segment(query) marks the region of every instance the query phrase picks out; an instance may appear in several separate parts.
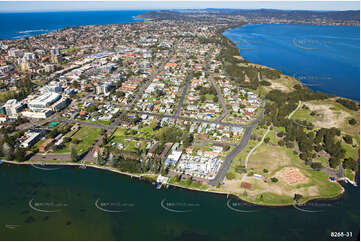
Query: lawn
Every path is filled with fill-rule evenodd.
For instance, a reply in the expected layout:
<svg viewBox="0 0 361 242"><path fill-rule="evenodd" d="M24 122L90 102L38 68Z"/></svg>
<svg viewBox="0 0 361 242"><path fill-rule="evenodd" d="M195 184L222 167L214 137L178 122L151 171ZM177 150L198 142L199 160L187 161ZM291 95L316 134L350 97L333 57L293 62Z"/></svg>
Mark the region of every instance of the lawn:
<svg viewBox="0 0 361 242"><path fill-rule="evenodd" d="M111 137L111 142L113 142L120 143L124 141L124 137L126 136L125 131L126 133L126 129L124 128L120 128L116 129L116 130Z"/></svg>
<svg viewBox="0 0 361 242"><path fill-rule="evenodd" d="M302 107L296 111L292 117L292 119L297 120L304 120L311 121L312 123L313 116L310 115L311 111L306 109L302 109Z"/></svg>
<svg viewBox="0 0 361 242"><path fill-rule="evenodd" d="M59 51L63 54L64 53L68 53L73 52L79 49L80 48L66 48L68 49L63 49Z"/></svg>
<svg viewBox="0 0 361 242"><path fill-rule="evenodd" d="M100 136L101 134L101 130L100 128L84 126L80 128L80 129L72 138L72 140L80 140L80 144L74 144L71 142L65 144L64 148L61 149L56 151L56 153L67 153L71 152L71 146L75 146L76 149L79 154L82 153L86 152L96 141Z"/></svg>
<svg viewBox="0 0 361 242"><path fill-rule="evenodd" d="M345 169L344 172L345 177L346 177L352 181L354 181L355 177L355 173L350 169Z"/></svg>

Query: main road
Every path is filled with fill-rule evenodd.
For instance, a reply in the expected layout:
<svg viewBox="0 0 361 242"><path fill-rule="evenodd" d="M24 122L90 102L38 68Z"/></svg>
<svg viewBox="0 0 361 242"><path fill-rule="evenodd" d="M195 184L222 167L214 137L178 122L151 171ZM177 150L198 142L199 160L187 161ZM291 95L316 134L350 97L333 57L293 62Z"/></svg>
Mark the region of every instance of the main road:
<svg viewBox="0 0 361 242"><path fill-rule="evenodd" d="M237 155L237 154L241 152L248 143L254 127L256 126L259 120L263 118L264 113L263 109L259 117L253 122L251 126L247 127L241 141L240 142L225 158L215 178L214 179L208 180L208 184L211 185L215 186L223 182L224 179L233 161L233 160Z"/></svg>
<svg viewBox="0 0 361 242"><path fill-rule="evenodd" d="M186 78L186 80L181 97L178 104L176 111L176 117L178 117L179 116L184 102L185 96L186 96L190 81L191 77L192 78L193 73L191 70L190 73L189 72Z"/></svg>
<svg viewBox="0 0 361 242"><path fill-rule="evenodd" d="M225 118L228 113L228 110L224 100L223 95L220 89L216 83L212 75L210 74L209 69L210 64L209 61L209 56L211 53L210 51L208 55L207 54L207 59L206 72L208 75L208 77L211 82L211 83L216 91L217 95L218 101L222 108L222 112L221 116L217 118L217 121L221 121Z"/></svg>

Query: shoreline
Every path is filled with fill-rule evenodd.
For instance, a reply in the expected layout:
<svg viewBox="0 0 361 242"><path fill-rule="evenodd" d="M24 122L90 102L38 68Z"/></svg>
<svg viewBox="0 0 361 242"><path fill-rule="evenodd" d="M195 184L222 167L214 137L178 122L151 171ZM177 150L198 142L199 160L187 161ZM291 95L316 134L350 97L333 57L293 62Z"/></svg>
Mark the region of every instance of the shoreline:
<svg viewBox="0 0 361 242"><path fill-rule="evenodd" d="M91 164L68 162L61 162L57 163L47 162L25 162L7 161L3 160L2 162L7 164L20 165L41 165L52 166L50 165L57 166L79 166L90 167L96 169L104 170L128 176L132 178L135 177L140 179L143 177L147 177L147 174L141 175L134 174L126 172L122 172L115 168L104 166L100 166L95 164ZM215 191L203 190L196 188L191 188L176 184L168 184L174 187L185 189L193 191L213 193L216 194L220 194L229 196L233 196L242 201L259 206L278 207L292 206L296 204L260 204L250 201L242 199L240 196L235 194L231 192ZM308 199L299 204L305 204L311 201L316 200L322 199L329 200L335 200L342 196L345 192L345 188L337 181L338 184L341 188L341 193L334 197L328 198L317 197ZM238 50L239 56L241 56L239 50L238 46L229 38L223 34L226 30L242 27L247 25L246 23L235 26L226 27L226 28L219 31L221 35L233 44ZM343 180L357 186L357 182L351 182L346 176ZM295 78L298 82L304 85L301 81ZM125 22L128 23L133 23L137 21L132 22ZM257 64L251 62L248 63ZM357 173L355 177L356 180Z"/></svg>
<svg viewBox="0 0 361 242"><path fill-rule="evenodd" d="M172 186L179 189L184 189L190 191L210 193L218 195L224 195L228 198L229 197L234 197L234 198L250 204L258 206L273 207L286 207L298 205L304 205L311 201L320 200L324 200L326 201L339 199L345 192L345 188L338 182L337 183L342 188L342 192L334 197L328 198L317 197L308 199L302 203L288 204L261 204L243 199L238 195L231 192L216 191L210 190L203 190L196 188L185 187L177 184L168 183L168 185ZM22 162L2 160L0 164L17 165L36 165L53 166L51 165L58 166L66 166L70 167L75 166L79 166L77 167L83 166L92 168L116 173L127 176L131 178L135 177L136 178L142 179L142 177L146 177L151 174L139 175L120 171L114 168L95 165L93 164L86 164L70 162L69 163L63 162L58 163L44 162Z"/></svg>
<svg viewBox="0 0 361 242"><path fill-rule="evenodd" d="M235 42L224 34L227 31L243 27L250 25L283 25L281 24L264 24L266 23L260 24L245 23L234 26L226 27L222 29L219 31L221 35L229 41L238 49L239 55L242 58L250 64L253 64L280 71L283 75L288 76L292 78L298 82L303 86L306 87L314 92L317 92L311 88L309 88L313 86L306 83L304 83L299 79L293 76L286 74L284 74L284 71L276 68L261 64L256 63L249 60L241 55L240 50L241 50ZM348 25L326 25L306 24L282 24L285 25L299 25L310 26L308 25L315 26L322 26L343 27L345 26L356 27L358 26ZM332 94L336 96L334 97L341 98L351 100L360 104L361 100L357 100L352 98L341 96L334 94ZM310 47L310 49L303 47L298 47L300 48L304 48L310 50L312 49ZM333 93L320 92L323 93L327 94L331 94Z"/></svg>

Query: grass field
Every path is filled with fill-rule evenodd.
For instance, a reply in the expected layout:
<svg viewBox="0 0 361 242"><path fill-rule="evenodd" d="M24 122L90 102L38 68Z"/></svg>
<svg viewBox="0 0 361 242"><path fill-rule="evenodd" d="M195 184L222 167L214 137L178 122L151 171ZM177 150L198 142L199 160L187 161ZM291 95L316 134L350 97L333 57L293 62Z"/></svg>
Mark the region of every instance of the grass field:
<svg viewBox="0 0 361 242"><path fill-rule="evenodd" d="M250 149L260 141L256 140L251 140L244 150L237 156L229 172L236 175L230 180L226 179L225 184L220 187L227 192L232 192L237 194L242 198L249 201L261 204L277 205L294 203L293 198L295 193L303 195L301 202L309 199L322 197L329 198L337 196L342 190L339 184L330 182L327 174L319 171L313 171L310 167L305 165L294 152L293 150L286 147L276 145L278 138L272 129L267 136L271 139L268 144L264 143L255 150L249 158L248 162L247 173L237 171L238 168L244 166L244 160ZM283 170L291 167L296 168L306 179L301 182L289 185L282 175ZM247 189L241 188L241 182L246 182L251 184L251 188ZM254 131L256 134L261 135L266 131L262 128ZM262 175L262 178L256 178L251 174L257 174ZM275 182L270 181L272 177L276 177L279 181ZM246 190L247 195L244 194Z"/></svg>
<svg viewBox="0 0 361 242"><path fill-rule="evenodd" d="M96 141L100 136L101 132L100 128L84 126L80 128L80 129L72 138L72 140L76 140L74 139L81 140L79 144L66 143L64 147L64 148L61 149L56 151L56 153L67 153L71 152L71 145L75 146L76 149L79 154L82 153L86 152Z"/></svg>

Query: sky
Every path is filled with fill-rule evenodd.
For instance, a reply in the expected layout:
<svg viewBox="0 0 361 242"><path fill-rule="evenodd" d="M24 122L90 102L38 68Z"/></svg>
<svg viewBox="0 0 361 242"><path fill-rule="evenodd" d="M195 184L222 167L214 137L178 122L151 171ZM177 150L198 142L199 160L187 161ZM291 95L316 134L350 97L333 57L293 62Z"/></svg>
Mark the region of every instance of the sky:
<svg viewBox="0 0 361 242"><path fill-rule="evenodd" d="M145 1L85 1L18 1L0 1L0 12L35 12L58 11L82 11L105 10L138 10L161 9L193 9L216 8L252 9L258 9L263 8L272 9L295 10L360 10L360 1L276 1L220 1L177 1L173 0L165 1L151 1L147 0Z"/></svg>

